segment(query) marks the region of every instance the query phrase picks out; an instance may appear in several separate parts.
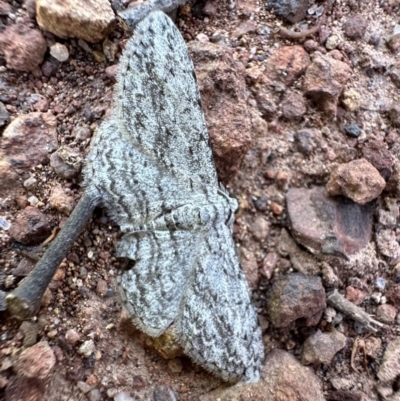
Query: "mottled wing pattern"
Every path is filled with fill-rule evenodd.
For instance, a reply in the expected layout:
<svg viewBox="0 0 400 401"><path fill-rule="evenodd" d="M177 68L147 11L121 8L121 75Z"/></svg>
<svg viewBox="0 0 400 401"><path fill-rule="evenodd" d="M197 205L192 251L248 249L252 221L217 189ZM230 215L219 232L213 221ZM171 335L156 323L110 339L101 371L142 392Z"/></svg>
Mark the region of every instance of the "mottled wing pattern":
<svg viewBox="0 0 400 401"><path fill-rule="evenodd" d="M182 36L169 17L159 11L152 13L138 24L120 61L115 97L116 111L116 119L122 134L147 156L157 162L160 168L164 168L178 179L185 180L189 177L207 186L218 184L203 113L193 65Z"/></svg>
<svg viewBox="0 0 400 401"><path fill-rule="evenodd" d="M204 241L190 279L186 287L175 326L179 340L185 351L193 360L208 370L228 381L235 381L241 379L250 382L258 380L263 359L263 345L257 315L252 305L248 288L244 274L240 267L235 251L231 230L225 225L221 224L210 231Z"/></svg>
<svg viewBox="0 0 400 401"><path fill-rule="evenodd" d="M123 273L119 279L120 296L134 324L145 333L155 337L161 335L176 318L182 298L184 288L189 278L193 264L198 256L199 238L202 234L198 232L184 231L149 231L133 233L127 236L118 248L118 256L129 258L134 264L132 268Z"/></svg>
<svg viewBox="0 0 400 401"><path fill-rule="evenodd" d="M120 227L122 232L129 233L140 230L142 225L146 224L171 211L190 203L195 203L201 187L189 182L179 181L155 162L144 154L133 144L122 135L114 118L112 117L103 122L93 138L91 148L86 160L84 171L85 186L96 190L100 195L106 208L113 219Z"/></svg>
<svg viewBox="0 0 400 401"><path fill-rule="evenodd" d="M95 136L85 169L85 181L88 190L97 191L105 206L124 234L117 248L117 255L131 260L133 266L122 273L118 283L121 297L134 323L142 330L152 336L159 336L171 323L175 324L178 338L188 355L202 366L226 380L257 380L263 355L261 334L244 275L240 268L235 252L231 231L234 211L238 205L218 184L192 63L181 35L170 19L161 12L153 12L139 23L121 59L116 87L115 106L110 118L103 123Z"/></svg>

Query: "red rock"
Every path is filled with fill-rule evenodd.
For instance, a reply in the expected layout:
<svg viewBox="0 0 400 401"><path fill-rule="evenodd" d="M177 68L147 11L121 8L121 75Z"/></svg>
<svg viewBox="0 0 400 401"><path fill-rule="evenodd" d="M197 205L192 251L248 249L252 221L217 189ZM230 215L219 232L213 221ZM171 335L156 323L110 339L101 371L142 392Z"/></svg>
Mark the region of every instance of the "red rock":
<svg viewBox="0 0 400 401"><path fill-rule="evenodd" d="M46 98L42 98L35 102L33 106L35 110L42 112L47 112L49 108L49 102Z"/></svg>
<svg viewBox="0 0 400 401"><path fill-rule="evenodd" d="M355 15L347 20L344 24L343 28L344 28L345 35L349 38L355 40L363 38L364 35L368 24L368 21L361 15Z"/></svg>
<svg viewBox="0 0 400 401"><path fill-rule="evenodd" d="M270 207L271 210L274 215L279 216L281 215L284 209L283 206L276 202L271 202Z"/></svg>
<svg viewBox="0 0 400 401"><path fill-rule="evenodd" d="M270 121L276 118L277 107L271 95L267 92L261 89L256 95L256 99L258 108L261 113L262 117L268 121Z"/></svg>
<svg viewBox="0 0 400 401"><path fill-rule="evenodd" d="M219 178L224 182L228 181L238 170L250 146L252 137L252 127L247 104L248 94L245 80L242 73L227 49L212 43L204 43L193 41L188 44L189 50L196 66L196 74L202 101L202 107L205 114L208 131Z"/></svg>
<svg viewBox="0 0 400 401"><path fill-rule="evenodd" d="M38 164L46 164L48 161L48 153L54 151L57 145L56 126L56 120L54 116L48 113L29 113L31 114L22 115L18 117L9 124L3 134L0 150L4 152L17 171L28 171L34 166Z"/></svg>
<svg viewBox="0 0 400 401"><path fill-rule="evenodd" d="M336 114L337 103L350 74L350 67L344 62L319 54L308 67L304 79L303 88L306 96L312 98L317 105L327 114Z"/></svg>
<svg viewBox="0 0 400 401"><path fill-rule="evenodd" d="M363 157L375 167L386 181L389 179L392 173L393 159L392 155L383 141L372 140L363 145L362 151Z"/></svg>
<svg viewBox="0 0 400 401"><path fill-rule="evenodd" d="M294 92L288 92L285 96L281 104L282 116L288 120L300 120L302 116L306 113L307 109L305 101L302 95Z"/></svg>
<svg viewBox="0 0 400 401"><path fill-rule="evenodd" d="M267 79L272 83L277 81L283 83L288 86L292 85L297 78L305 72L310 63L310 58L309 56L302 46L297 45L293 46L285 46L274 51L265 63L265 71L264 73Z"/></svg>
<svg viewBox="0 0 400 401"><path fill-rule="evenodd" d="M249 20L248 21L244 21L233 31L232 35L238 39L247 34L251 33L255 33L257 30L257 25L253 22Z"/></svg>
<svg viewBox="0 0 400 401"><path fill-rule="evenodd" d="M118 70L118 64L113 65L109 66L105 69L105 72L107 76L111 81L116 82L116 77Z"/></svg>
<svg viewBox="0 0 400 401"><path fill-rule="evenodd" d="M47 216L34 207L29 206L18 214L15 221L10 228L9 233L12 238L21 243L27 245L39 244L49 236L51 232L51 228L49 220Z"/></svg>
<svg viewBox="0 0 400 401"><path fill-rule="evenodd" d="M278 259L278 254L274 252L269 252L265 257L263 261L262 260L261 272L266 278L271 279L272 275L277 263Z"/></svg>
<svg viewBox="0 0 400 401"><path fill-rule="evenodd" d="M67 343L73 345L80 341L81 337L79 333L74 329L68 329L65 335L65 339Z"/></svg>
<svg viewBox="0 0 400 401"><path fill-rule="evenodd" d="M0 43L7 62L7 67L15 70L28 72L34 70L42 61L47 48L47 44L41 32L36 29L32 29L25 25L19 24L7 26L7 29L0 34Z"/></svg>
<svg viewBox="0 0 400 401"><path fill-rule="evenodd" d="M374 166L364 159L358 159L348 163L337 166L332 172L329 180L326 186L327 190L330 195L344 195L351 199L355 202L363 205L377 198L382 192L386 185L385 181Z"/></svg>
<svg viewBox="0 0 400 401"><path fill-rule="evenodd" d="M348 256L358 252L369 243L372 229L372 214L370 205L361 206L345 198L329 198L325 189L321 187L316 187L312 189L298 188L291 188L286 196L288 215L292 234L298 243L304 246L315 254L321 253L328 254L344 255Z"/></svg>
<svg viewBox="0 0 400 401"><path fill-rule="evenodd" d="M348 299L348 300L356 305L360 305L364 300L365 299L367 294L366 294L362 291L359 289L352 286L348 286L347 288L346 286L346 299Z"/></svg>
<svg viewBox="0 0 400 401"><path fill-rule="evenodd" d="M55 366L56 360L53 350L46 341L42 341L28 348L21 353L18 359L16 370L19 375L29 378L34 378L42 380L47 378Z"/></svg>
<svg viewBox="0 0 400 401"><path fill-rule="evenodd" d="M308 318L324 310L326 306L326 295L320 277L314 276L307 276L301 273L293 273L279 279L274 282L267 302L268 308L268 313L272 324L276 327L286 327L299 318Z"/></svg>
<svg viewBox="0 0 400 401"><path fill-rule="evenodd" d="M376 314L377 320L387 324L391 324L395 321L397 313L397 308L392 305L388 304L384 304L379 306L378 307L375 314Z"/></svg>

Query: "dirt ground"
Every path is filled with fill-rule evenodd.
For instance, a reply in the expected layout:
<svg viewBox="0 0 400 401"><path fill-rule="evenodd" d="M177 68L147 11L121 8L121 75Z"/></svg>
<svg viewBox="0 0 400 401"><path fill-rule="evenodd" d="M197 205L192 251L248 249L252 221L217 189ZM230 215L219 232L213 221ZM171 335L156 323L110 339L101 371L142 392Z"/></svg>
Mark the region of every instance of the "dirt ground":
<svg viewBox="0 0 400 401"><path fill-rule="evenodd" d="M242 264L253 292L254 303L260 317L266 353L276 348L285 350L301 359L305 340L318 329L324 332L334 328L346 336L345 346L327 363L312 363L310 367L319 379L326 399L379 400L385 388L391 397L399 387L398 382L381 384L377 376L386 346L397 337L400 329L398 283L400 267L397 177L392 178L391 185L371 204L373 219L372 234L367 245L349 259L319 254L314 256L301 246L300 250L315 262L316 274L327 287L321 264L328 263L333 269L338 289L370 314L379 316L377 309L382 305L391 305L384 328L373 334L339 312L332 322L326 312L315 325L308 327L300 320L279 328L271 324L267 300L274 282L297 270L289 253L282 252L282 229L289 227L286 194L289 188L311 188L327 184L334 167L362 157L364 147L373 140L380 141L391 157L390 169L393 177L400 152L398 97L400 74L396 76L400 52L391 38L397 31L400 4L395 0L360 2L349 0L309 3L326 7L323 17L308 12L300 25L303 30L315 27L319 18L324 18L323 29L300 39L287 38L277 32L280 27L292 28L300 26L286 22L269 9L264 1L236 1L221 0L206 14L202 11L205 4L181 8L176 21L192 52L198 75L205 71L196 62L196 48L190 41L207 41L202 34L223 46L233 61L237 82L243 83L242 103L243 115L249 121L249 137L244 147L243 161L224 176L223 158L218 158L219 171L229 190L239 201L234 233ZM156 350L168 348L165 344L157 344L130 325L117 300L114 279L121 264L114 256L114 245L119 236L119 230L101 209L96 209L93 217L62 263L43 300L40 312L21 328L21 323L3 316L0 327L0 400L17 388L15 360L23 349L39 341L48 341L56 357L56 368L45 384L44 400L109 400L124 392L135 400L197 400L223 383L183 356L165 360ZM5 57L0 57L0 101L5 104L11 120L22 114L39 111L38 99L46 98L48 112L56 116L58 146L67 145L80 151L82 159L90 147L90 137L110 109L114 82L109 67L116 64L128 36L118 24L108 38L117 46L115 61L86 52L75 39L60 39L47 32L46 41L64 43L70 51L69 60L58 64L52 76L17 71L6 67ZM285 46L301 46L314 60L315 52L330 53L349 67L349 75L340 91L354 89L359 95L357 107L346 106L343 94L332 100L328 111L306 90L304 70L289 83L268 82L269 59L275 50ZM80 175L66 180L57 175L47 161L21 173L21 181L34 177L35 185L7 198L1 198L0 216L12 224L21 210L30 204L49 216L51 230L62 226L68 216L50 205L51 192L58 184L76 204L82 192ZM42 248L17 244L6 229L0 229L0 289L7 292L15 288L25 274L22 270L31 269ZM362 37L350 39L344 32L346 20L358 14L368 24ZM15 16L27 16L26 7L16 1L9 1L14 17L0 16L2 30L15 23ZM317 129L311 148L305 150L296 132L303 129ZM346 134L344 127L354 123L363 130L359 137ZM294 115L283 106L296 109L296 96L301 96L305 109ZM76 127L89 128L90 133L86 138L76 139ZM394 223L388 226L382 216L394 209ZM217 117L205 109L207 123L213 126ZM238 31L244 22L251 22L247 33ZM385 242L382 233L393 232L393 238ZM101 53L101 44L90 47ZM42 395L44 390L38 384L37 393ZM286 76L292 69L288 62Z"/></svg>

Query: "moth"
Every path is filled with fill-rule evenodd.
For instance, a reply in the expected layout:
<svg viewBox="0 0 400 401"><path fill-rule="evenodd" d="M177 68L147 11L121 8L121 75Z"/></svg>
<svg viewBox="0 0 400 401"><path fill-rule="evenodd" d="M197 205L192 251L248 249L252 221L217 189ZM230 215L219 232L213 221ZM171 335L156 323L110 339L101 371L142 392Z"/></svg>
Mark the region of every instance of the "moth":
<svg viewBox="0 0 400 401"><path fill-rule="evenodd" d="M153 337L160 336L172 323L178 341L188 356L196 363L226 381L243 380L249 382L258 380L263 359L263 346L256 312L253 306L244 274L240 267L232 236L232 230L237 203L218 182L193 65L182 36L170 18L161 11L152 11L138 23L132 24L127 13L127 26L134 26L133 34L121 56L115 89L114 105L109 117L101 124L92 141L84 170L84 194L62 230L53 242L26 281L7 296L8 310L14 315L25 317L35 311L42 295L57 267L79 234L96 206L103 206L124 233L116 249L116 256L130 260L129 268L120 272L117 281L119 296L133 323L142 331Z"/></svg>

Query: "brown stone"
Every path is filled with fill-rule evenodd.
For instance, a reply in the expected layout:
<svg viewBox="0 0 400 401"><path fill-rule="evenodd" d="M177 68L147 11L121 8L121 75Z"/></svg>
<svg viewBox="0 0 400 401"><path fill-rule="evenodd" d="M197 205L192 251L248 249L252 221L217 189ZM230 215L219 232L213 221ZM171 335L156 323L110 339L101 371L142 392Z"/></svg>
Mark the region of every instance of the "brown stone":
<svg viewBox="0 0 400 401"><path fill-rule="evenodd" d="M306 105L305 100L302 95L294 92L288 92L285 96L281 104L282 116L288 120L300 120L302 116L306 113L307 109Z"/></svg>
<svg viewBox="0 0 400 401"><path fill-rule="evenodd" d="M350 68L346 63L321 54L315 56L313 62L308 66L304 79L303 88L306 96L310 97L327 114L336 114L337 103L350 74Z"/></svg>
<svg viewBox="0 0 400 401"><path fill-rule="evenodd" d="M240 23L240 25L233 31L232 35L238 39L247 34L251 33L255 33L257 30L257 25L252 21L248 20Z"/></svg>
<svg viewBox="0 0 400 401"><path fill-rule="evenodd" d="M386 185L385 181L374 166L365 159L358 159L348 163L337 166L332 172L329 180L326 186L327 190L330 195L344 195L351 199L355 202L363 205L377 198L382 192Z"/></svg>
<svg viewBox="0 0 400 401"><path fill-rule="evenodd" d="M400 34L395 34L390 40L388 44L390 49L394 52L392 53L398 53L400 49Z"/></svg>
<svg viewBox="0 0 400 401"><path fill-rule="evenodd" d="M269 316L272 324L276 327L286 327L299 318L309 318L324 310L326 306L326 295L320 277L312 276L308 276L301 273L292 273L275 281L272 287L267 303Z"/></svg>
<svg viewBox="0 0 400 401"><path fill-rule="evenodd" d="M217 389L207 394L200 396L200 401L213 401L217 400L222 401L325 401L322 391L321 384L311 369L301 365L297 359L286 351L275 349L267 355L262 372L262 376L261 380L255 383L239 383L233 386L221 386Z"/></svg>
<svg viewBox="0 0 400 401"><path fill-rule="evenodd" d="M268 235L269 229L269 225L268 220L261 216L257 216L259 217L256 217L251 225L250 229L256 239L261 242L265 241Z"/></svg>
<svg viewBox="0 0 400 401"><path fill-rule="evenodd" d="M76 177L80 172L82 167L83 159L79 151L71 148L67 146L62 146L55 152L51 155L50 160L50 164L53 169L57 175L61 177L66 179L70 179Z"/></svg>
<svg viewBox="0 0 400 401"><path fill-rule="evenodd" d="M247 104L248 95L245 80L242 73L228 51L221 46L211 43L202 43L194 40L187 45L196 66L196 74L202 101L202 107L205 114L208 131L219 178L224 182L228 181L239 169L251 143L252 135L252 126Z"/></svg>
<svg viewBox="0 0 400 401"><path fill-rule="evenodd" d="M388 304L384 304L379 306L378 307L375 314L376 314L377 319L382 322L388 324L393 324L396 318L397 312L397 308L392 305Z"/></svg>
<svg viewBox="0 0 400 401"><path fill-rule="evenodd" d="M36 29L32 29L25 25L21 24L13 24L8 26L6 30L0 34L0 46L5 56L8 68L14 69L20 71L24 71L29 72L35 69L42 61L47 48L47 44L41 32Z"/></svg>
<svg viewBox="0 0 400 401"><path fill-rule="evenodd" d="M34 378L42 380L48 377L55 365L56 359L53 350L46 341L42 341L28 348L21 353L18 359L16 371L20 375L29 378Z"/></svg>
<svg viewBox="0 0 400 401"><path fill-rule="evenodd" d="M344 197L332 198L328 196L326 190L322 187L316 187L312 189L300 188L291 188L286 195L288 213L291 231L296 241L314 253L319 253L349 256L359 251L369 243L372 229L372 214L370 205L361 206Z"/></svg>
<svg viewBox="0 0 400 401"><path fill-rule="evenodd" d="M367 20L361 15L358 14L348 19L344 24L344 31L346 36L351 39L355 40L363 38L368 24Z"/></svg>
<svg viewBox="0 0 400 401"><path fill-rule="evenodd" d="M51 234L51 226L48 217L43 213L34 207L29 206L18 214L15 221L10 228L9 233L11 237L25 245L31 245L38 244L45 240Z"/></svg>
<svg viewBox="0 0 400 401"><path fill-rule="evenodd" d="M74 207L74 201L73 197L67 195L64 191L61 185L55 185L52 189L49 201L51 207L66 215L70 215Z"/></svg>
<svg viewBox="0 0 400 401"><path fill-rule="evenodd" d="M277 107L275 102L270 94L266 91L261 89L256 95L256 99L258 108L261 113L262 117L268 121L270 121L276 118Z"/></svg>
<svg viewBox="0 0 400 401"><path fill-rule="evenodd" d="M284 46L274 51L265 63L265 71L264 73L266 77L272 84L277 81L289 86L293 84L296 79L305 72L310 63L310 58L309 56L302 46L295 45L293 46Z"/></svg>
<svg viewBox="0 0 400 401"><path fill-rule="evenodd" d="M49 153L55 150L57 145L56 119L51 113L41 113L37 112L19 116L8 125L0 138L0 197L6 197L22 188L21 182L20 173L27 172L33 167L39 164L46 164L49 159Z"/></svg>
<svg viewBox="0 0 400 401"><path fill-rule="evenodd" d="M306 365L315 363L319 364L320 363L328 365L336 354L338 352L346 346L346 336L337 331L322 333L319 329L317 332L308 337L303 346L302 357L302 363Z"/></svg>
<svg viewBox="0 0 400 401"><path fill-rule="evenodd" d="M297 131L295 134L295 138L297 145L298 148L301 153L308 155L314 150L317 145L318 142L319 132L317 129L304 129Z"/></svg>
<svg viewBox="0 0 400 401"><path fill-rule="evenodd" d="M355 304L355 305L359 305L363 302L366 297L367 294L365 293L361 290L352 286L347 286L346 289L346 299Z"/></svg>
<svg viewBox="0 0 400 401"><path fill-rule="evenodd" d="M74 37L82 39L92 43L102 41L112 31L116 23L115 16L110 4L107 0L86 0L82 2L79 0L65 0L61 1L45 0L36 0L37 22L42 29L50 32L59 37Z"/></svg>
<svg viewBox="0 0 400 401"><path fill-rule="evenodd" d="M383 178L387 181L390 177L392 173L393 159L391 153L388 149L386 144L382 141L372 140L363 145L362 151L363 157L377 169Z"/></svg>
<svg viewBox="0 0 400 401"><path fill-rule="evenodd" d="M379 380L385 383L390 383L394 381L400 374L400 337L398 337L392 341L388 344L381 362L377 376L378 376Z"/></svg>

